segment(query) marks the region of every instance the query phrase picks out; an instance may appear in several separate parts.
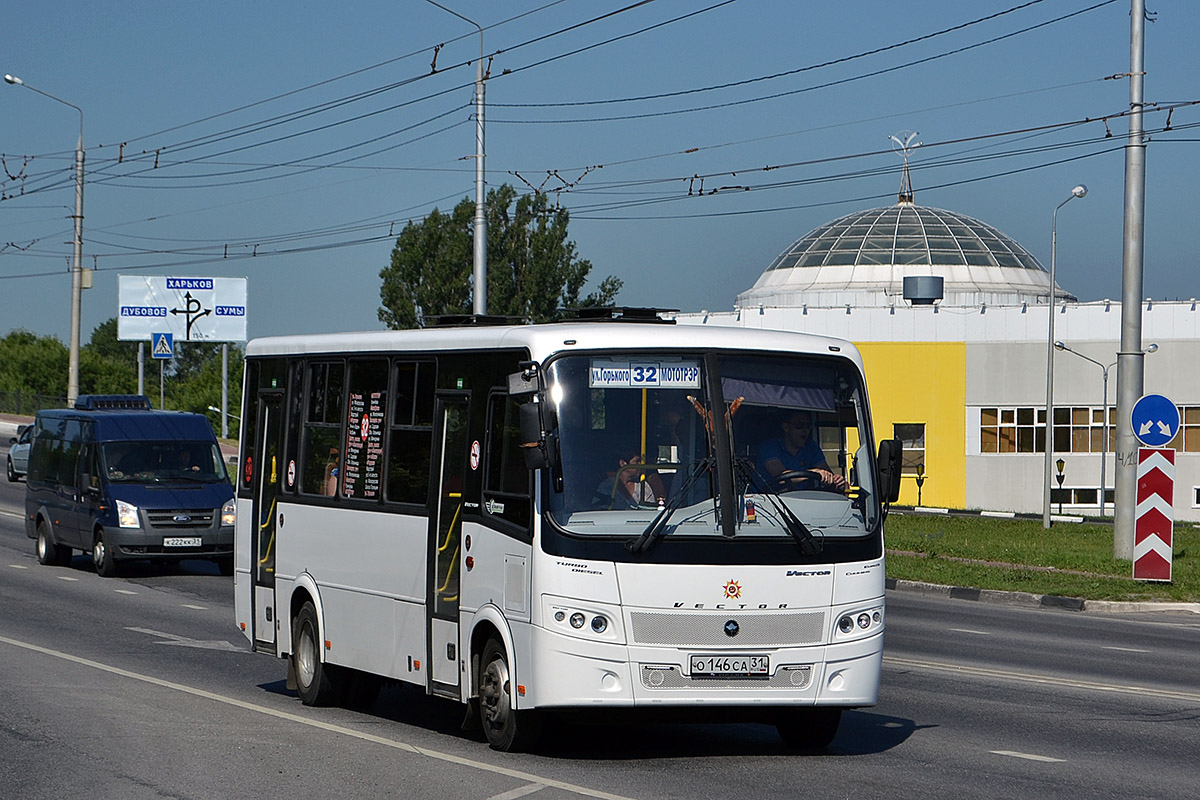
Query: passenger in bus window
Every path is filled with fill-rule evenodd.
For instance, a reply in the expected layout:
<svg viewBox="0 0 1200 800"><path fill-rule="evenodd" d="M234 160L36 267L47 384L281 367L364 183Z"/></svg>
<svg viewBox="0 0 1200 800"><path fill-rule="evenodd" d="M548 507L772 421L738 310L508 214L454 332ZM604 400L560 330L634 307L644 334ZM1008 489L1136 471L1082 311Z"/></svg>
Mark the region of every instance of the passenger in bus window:
<svg viewBox="0 0 1200 800"><path fill-rule="evenodd" d="M818 488L823 490L845 492L847 488L846 480L830 468L814 434L814 420L811 412L792 410L785 413L781 423L781 435L764 442L758 449L757 468L760 475L771 480L776 487L783 491L801 488ZM796 474L805 472L815 473L821 480L817 481L808 475Z"/></svg>
<svg viewBox="0 0 1200 800"><path fill-rule="evenodd" d="M656 471L645 471L641 469L642 461L640 453L635 452L625 458L618 458L618 468L603 479L597 487L593 500L593 506L600 508L631 508L661 505L665 501L667 492L659 476Z"/></svg>
<svg viewBox="0 0 1200 800"><path fill-rule="evenodd" d="M323 489L322 494L326 496L335 496L337 491L337 485L339 472L338 467L338 460L339 452L337 448L330 448L328 461L325 467L322 487Z"/></svg>

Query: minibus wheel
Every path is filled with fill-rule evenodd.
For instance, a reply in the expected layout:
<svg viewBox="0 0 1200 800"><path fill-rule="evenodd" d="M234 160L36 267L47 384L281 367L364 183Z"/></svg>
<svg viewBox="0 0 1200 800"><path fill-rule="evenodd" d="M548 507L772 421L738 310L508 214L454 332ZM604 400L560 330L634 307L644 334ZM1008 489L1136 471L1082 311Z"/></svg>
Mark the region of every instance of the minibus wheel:
<svg viewBox="0 0 1200 800"><path fill-rule="evenodd" d="M514 752L523 750L535 744L541 732L541 718L533 711L526 710L518 712L514 707L508 658L502 643L493 638L488 640L482 652L482 668L479 680L479 698L480 720L490 747L499 751Z"/></svg>
<svg viewBox="0 0 1200 800"><path fill-rule="evenodd" d="M60 566L69 563L71 556L71 548L55 544L52 540L49 525L43 518L37 525L37 531L36 550L38 561L41 565Z"/></svg>
<svg viewBox="0 0 1200 800"><path fill-rule="evenodd" d="M339 693L329 666L323 663L320 656L320 636L315 607L307 600L301 607L293 622L293 651L292 656L298 692L304 705L313 706L323 706L335 704L339 699Z"/></svg>
<svg viewBox="0 0 1200 800"><path fill-rule="evenodd" d="M92 548L92 561L98 575L102 577L115 577L118 573L118 566L111 547L107 544L102 530L97 530L95 536Z"/></svg>

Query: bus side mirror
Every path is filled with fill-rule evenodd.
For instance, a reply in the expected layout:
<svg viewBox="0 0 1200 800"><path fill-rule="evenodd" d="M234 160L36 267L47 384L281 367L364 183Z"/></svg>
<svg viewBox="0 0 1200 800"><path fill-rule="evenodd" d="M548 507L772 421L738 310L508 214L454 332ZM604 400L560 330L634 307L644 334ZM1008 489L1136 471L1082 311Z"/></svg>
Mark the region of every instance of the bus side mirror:
<svg viewBox="0 0 1200 800"><path fill-rule="evenodd" d="M881 497L886 503L893 503L897 501L899 496L901 480L902 453L903 447L900 438L881 441L879 447L878 466Z"/></svg>
<svg viewBox="0 0 1200 800"><path fill-rule="evenodd" d="M527 468L531 470L541 469L548 466L547 444L542 425L540 410L541 403L528 402L519 406L519 419L521 438L521 446Z"/></svg>

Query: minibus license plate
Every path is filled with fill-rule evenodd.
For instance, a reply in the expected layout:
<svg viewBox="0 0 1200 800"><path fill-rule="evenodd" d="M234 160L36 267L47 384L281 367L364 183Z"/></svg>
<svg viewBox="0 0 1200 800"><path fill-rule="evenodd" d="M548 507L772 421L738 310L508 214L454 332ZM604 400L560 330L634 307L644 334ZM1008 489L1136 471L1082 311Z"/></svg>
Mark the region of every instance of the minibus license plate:
<svg viewBox="0 0 1200 800"><path fill-rule="evenodd" d="M163 547L198 547L202 546L202 537L165 537L163 540Z"/></svg>
<svg viewBox="0 0 1200 800"><path fill-rule="evenodd" d="M690 672L692 676L769 675L769 655L692 655L690 659Z"/></svg>

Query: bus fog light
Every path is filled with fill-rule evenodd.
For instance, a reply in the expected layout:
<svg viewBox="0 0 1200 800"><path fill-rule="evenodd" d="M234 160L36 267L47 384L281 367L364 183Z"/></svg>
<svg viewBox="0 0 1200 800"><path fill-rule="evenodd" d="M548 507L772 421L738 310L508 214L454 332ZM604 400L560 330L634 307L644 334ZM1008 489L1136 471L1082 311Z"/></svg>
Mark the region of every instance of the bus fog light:
<svg viewBox="0 0 1200 800"><path fill-rule="evenodd" d="M593 631L599 634L604 632L608 626L608 620L603 616L594 616L591 621L591 627Z"/></svg>
<svg viewBox="0 0 1200 800"><path fill-rule="evenodd" d="M871 623L871 618L868 613L864 612L859 615L857 620L859 628L865 629L869 627Z"/></svg>
<svg viewBox="0 0 1200 800"><path fill-rule="evenodd" d="M848 615L840 618L838 625L841 632L846 633L850 633L854 627L854 620Z"/></svg>
<svg viewBox="0 0 1200 800"><path fill-rule="evenodd" d="M571 615L570 620L571 626L577 629L582 628L585 622L585 617L583 613L576 612Z"/></svg>
<svg viewBox="0 0 1200 800"><path fill-rule="evenodd" d="M873 620L877 625L881 620L881 612L877 610L872 615Z"/></svg>
<svg viewBox="0 0 1200 800"><path fill-rule="evenodd" d="M560 610L554 613L554 618L557 622L561 622L565 620L566 616L565 612Z"/></svg>

